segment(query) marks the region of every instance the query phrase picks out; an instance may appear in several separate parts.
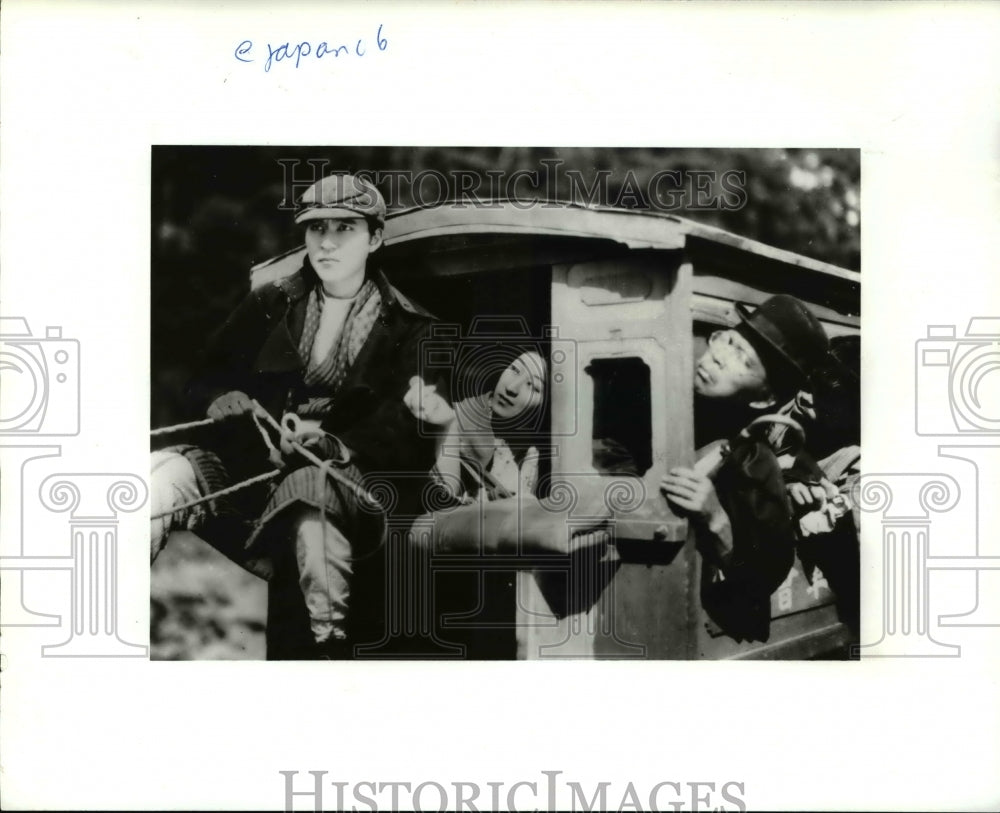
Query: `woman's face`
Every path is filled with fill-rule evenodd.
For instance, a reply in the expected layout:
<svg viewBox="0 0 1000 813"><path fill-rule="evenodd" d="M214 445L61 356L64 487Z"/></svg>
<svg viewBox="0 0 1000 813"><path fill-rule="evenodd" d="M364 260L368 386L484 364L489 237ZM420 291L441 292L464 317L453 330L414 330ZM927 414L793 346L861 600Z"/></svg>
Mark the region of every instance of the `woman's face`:
<svg viewBox="0 0 1000 813"><path fill-rule="evenodd" d="M546 365L540 354L534 351L524 352L508 366L501 375L494 390L490 402L494 416L504 420L510 420L520 416L529 410L536 409L542 405L545 396L546 376Z"/></svg>

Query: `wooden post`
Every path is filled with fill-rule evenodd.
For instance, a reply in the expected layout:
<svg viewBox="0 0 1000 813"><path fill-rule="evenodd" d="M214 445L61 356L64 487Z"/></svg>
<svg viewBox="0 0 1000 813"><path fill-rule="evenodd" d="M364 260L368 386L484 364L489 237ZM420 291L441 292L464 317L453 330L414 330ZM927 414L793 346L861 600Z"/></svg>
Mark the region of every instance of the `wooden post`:
<svg viewBox="0 0 1000 813"><path fill-rule="evenodd" d="M684 658L693 656L696 591L692 584L693 556L686 541L688 525L671 514L657 486L668 467L693 463L691 268L678 251L631 251L619 258L553 267L552 320L562 340L572 340L576 360L575 375L552 381L552 433L557 452L553 462L553 489L575 493L584 482L592 490L596 478L606 486L606 501L620 503L613 529L614 541L602 560L575 560L572 565L518 574L518 655L523 658L597 657ZM588 369L592 364L625 359L648 367L651 420L650 465L640 479L601 475L594 469L593 444L595 385Z"/></svg>

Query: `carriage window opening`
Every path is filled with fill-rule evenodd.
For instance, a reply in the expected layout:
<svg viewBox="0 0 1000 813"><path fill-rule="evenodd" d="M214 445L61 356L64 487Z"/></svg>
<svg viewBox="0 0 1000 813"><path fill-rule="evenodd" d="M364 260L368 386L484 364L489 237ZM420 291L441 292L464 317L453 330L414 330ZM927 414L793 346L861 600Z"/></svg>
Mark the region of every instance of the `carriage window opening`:
<svg viewBox="0 0 1000 813"><path fill-rule="evenodd" d="M585 370L593 381L594 400L593 409L593 437L594 441L592 465L599 471L612 474L625 473L644 474L652 465L652 437L650 369L642 359L634 357L593 360Z"/></svg>

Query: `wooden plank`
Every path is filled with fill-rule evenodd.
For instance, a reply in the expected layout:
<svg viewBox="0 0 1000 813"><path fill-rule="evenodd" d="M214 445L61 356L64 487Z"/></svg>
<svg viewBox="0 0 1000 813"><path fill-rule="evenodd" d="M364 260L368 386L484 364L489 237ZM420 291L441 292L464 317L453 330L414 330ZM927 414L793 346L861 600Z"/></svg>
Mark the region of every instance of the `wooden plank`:
<svg viewBox="0 0 1000 813"><path fill-rule="evenodd" d="M477 205L443 204L435 207L410 209L390 214L387 219L386 234L387 244L443 234L498 232L572 235L616 240L632 248L679 248L692 244L688 238L729 248L744 256L751 255L761 261L776 265L791 266L857 283L860 279L859 273L738 235L719 228L664 212L593 207L556 202L527 206L507 201L484 201Z"/></svg>
<svg viewBox="0 0 1000 813"><path fill-rule="evenodd" d="M652 213L621 210L584 208L567 204L547 204L528 207L506 202L497 208L471 206L464 208L446 204L432 208L406 210L387 219L386 238L387 245L441 235L499 233L592 237L612 239L631 248L681 249L685 242L684 233L676 220L659 217Z"/></svg>
<svg viewBox="0 0 1000 813"><path fill-rule="evenodd" d="M782 249L714 227L684 219L683 226L685 233L693 237L735 249L744 254L749 254L781 264L794 266L811 271L853 282L860 282L860 272L845 269L835 265Z"/></svg>
<svg viewBox="0 0 1000 813"><path fill-rule="evenodd" d="M642 479L647 506L661 505L664 515L671 514L657 491L660 478L668 466L693 462L692 332L690 306L691 267L672 252L640 252L618 261L617 270L605 262L553 270L552 321L560 327L560 336L577 342L579 388L572 392L553 383L552 397L553 434L562 434L560 426L574 420L578 430L556 457L554 476L571 476L590 467L593 417L593 388L584 369L592 358L644 356L650 369L653 463ZM690 556L682 554L665 561L621 561L590 563L567 574L522 573L519 579L519 654L527 658L592 657L690 657L693 628L689 587ZM625 290L623 300L600 305L601 297L587 299L586 288L602 285L610 291ZM635 284L634 275L650 276L649 298L635 301L636 292L646 289ZM552 605L577 600L582 607L564 616L555 611ZM591 597L594 582L604 588Z"/></svg>

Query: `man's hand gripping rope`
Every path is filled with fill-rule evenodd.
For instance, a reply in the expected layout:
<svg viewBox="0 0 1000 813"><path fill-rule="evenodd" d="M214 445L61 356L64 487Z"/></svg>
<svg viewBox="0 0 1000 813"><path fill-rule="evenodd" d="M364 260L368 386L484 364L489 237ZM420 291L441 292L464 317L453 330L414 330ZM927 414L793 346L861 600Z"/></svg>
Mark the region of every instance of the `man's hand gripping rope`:
<svg viewBox="0 0 1000 813"><path fill-rule="evenodd" d="M322 470L325 476L351 490L359 500L377 509L381 507L380 502L369 492L334 468L345 466L349 459L345 449L336 437L322 431L317 422L303 419L293 413L285 413L280 424L254 399L249 399L252 410L242 410L237 414L249 414L268 450L268 455L275 469L240 482L221 490L177 506L151 517L156 520L239 491L282 474L286 466L285 458L293 454L298 454ZM336 441L337 455L328 460L322 460L305 446L328 436ZM152 430L152 436L215 423L233 417L236 413L226 413L211 417L205 420ZM263 425L261 419L268 423L279 435L279 447L275 446Z"/></svg>

